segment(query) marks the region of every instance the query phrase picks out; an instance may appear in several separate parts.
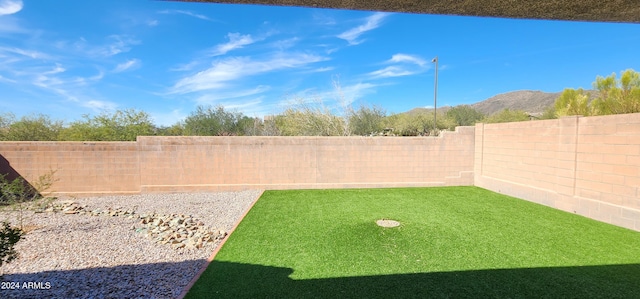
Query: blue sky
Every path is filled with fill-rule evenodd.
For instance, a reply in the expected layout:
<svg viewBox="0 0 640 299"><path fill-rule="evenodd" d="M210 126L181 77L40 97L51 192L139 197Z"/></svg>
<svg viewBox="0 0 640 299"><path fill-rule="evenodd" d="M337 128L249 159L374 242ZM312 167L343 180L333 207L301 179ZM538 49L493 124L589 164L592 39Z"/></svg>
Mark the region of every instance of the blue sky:
<svg viewBox="0 0 640 299"><path fill-rule="evenodd" d="M500 93L518 90L560 91L566 88L590 88L597 75L607 75L631 68L640 71L640 24L624 24L502 19L282 7L131 0L54 1L0 0L0 113L11 112L18 117L40 112L68 122L78 119L84 114L96 114L106 110L133 108L147 111L159 125L170 125L185 117L199 105L222 105L250 116L276 114L297 101L321 101L329 107L352 104L376 104L393 113L433 105L435 56L439 57L438 106L476 103Z"/></svg>

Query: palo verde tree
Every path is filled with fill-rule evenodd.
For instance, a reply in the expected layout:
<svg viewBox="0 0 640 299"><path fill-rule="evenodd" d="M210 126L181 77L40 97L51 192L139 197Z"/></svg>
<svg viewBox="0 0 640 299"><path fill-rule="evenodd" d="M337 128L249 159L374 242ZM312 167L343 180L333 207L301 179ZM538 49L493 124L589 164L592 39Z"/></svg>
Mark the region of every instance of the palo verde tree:
<svg viewBox="0 0 640 299"><path fill-rule="evenodd" d="M559 116L580 115L584 116L588 116L592 114L592 110L589 106L589 98L587 94L586 95L582 88L577 90L569 88L563 91L556 101L554 105L555 109L555 113Z"/></svg>
<svg viewBox="0 0 640 299"><path fill-rule="evenodd" d="M607 77L598 76L593 84L595 89L599 92L598 98L593 101L592 106L598 115L633 113L640 112L640 74L632 69L623 71L619 79L616 78L616 74L614 73Z"/></svg>

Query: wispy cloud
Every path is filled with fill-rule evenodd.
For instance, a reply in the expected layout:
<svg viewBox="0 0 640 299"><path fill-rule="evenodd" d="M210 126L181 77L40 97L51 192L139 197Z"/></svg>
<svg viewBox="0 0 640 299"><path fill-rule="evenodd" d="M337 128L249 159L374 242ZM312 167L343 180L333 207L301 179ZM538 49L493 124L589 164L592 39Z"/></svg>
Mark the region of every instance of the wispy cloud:
<svg viewBox="0 0 640 299"><path fill-rule="evenodd" d="M212 50L211 56L218 56L223 55L230 51L237 49L242 48L247 45L253 44L256 40L249 35L241 35L238 33L228 33L227 36L229 40L227 43L220 44L214 47L213 52Z"/></svg>
<svg viewBox="0 0 640 299"><path fill-rule="evenodd" d="M73 49L86 55L94 57L109 57L128 52L131 50L131 46L140 44L140 41L129 35L111 35L106 38L108 42L107 44L96 46L88 44L87 39L81 38L73 44ZM66 43L62 43L58 46L66 47Z"/></svg>
<svg viewBox="0 0 640 299"><path fill-rule="evenodd" d="M369 73L367 74L373 78L380 78L397 77L411 75L415 73L416 72L409 71L397 66L390 66Z"/></svg>
<svg viewBox="0 0 640 299"><path fill-rule="evenodd" d="M335 67L323 67L319 68L313 69L309 71L304 72L307 73L317 73L330 71L335 69Z"/></svg>
<svg viewBox="0 0 640 299"><path fill-rule="evenodd" d="M109 102L98 101L93 99L88 99L84 94L87 90L85 87L102 79L104 74L100 72L96 75L84 77L84 76L71 75L65 67L58 62L54 66L50 66L45 69L41 66L29 67L25 67L22 71L18 73L15 82L17 84L25 84L35 86L46 92L57 95L67 101L75 103L80 106L93 109L104 108Z"/></svg>
<svg viewBox="0 0 640 299"><path fill-rule="evenodd" d="M363 40L359 40L359 37L366 32L374 29L379 27L382 21L389 13L378 12L366 18L365 23L361 25L346 31L342 33L337 36L339 38L347 41L351 45L357 45L365 41Z"/></svg>
<svg viewBox="0 0 640 299"><path fill-rule="evenodd" d="M429 65L425 59L416 55L411 55L399 53L400 54L395 54L388 60L383 63L386 64L392 64L381 69L368 73L367 76L373 79L407 76L417 74L422 72L429 68Z"/></svg>
<svg viewBox="0 0 640 299"><path fill-rule="evenodd" d="M196 99L197 104L203 104L208 105L213 104L221 100L228 99L241 98L251 96L258 94L263 93L271 89L271 86L260 85L254 88L242 90L236 90L204 94Z"/></svg>
<svg viewBox="0 0 640 299"><path fill-rule="evenodd" d="M320 61L327 60L327 58L311 54L301 53L281 53L263 60L255 60L248 57L232 57L215 61L211 67L195 74L181 79L172 87L170 93L188 93L207 90L226 88L232 81L255 75L286 69L297 68Z"/></svg>
<svg viewBox="0 0 640 299"><path fill-rule="evenodd" d="M279 106L286 108L292 105L307 104L320 104L335 108L341 106L346 106L350 105L357 100L362 98L368 94L375 93L378 84L366 83L359 82L354 84L342 86L337 82L334 90L328 91L316 92L312 89L307 89L296 94L293 98L284 100L279 103Z"/></svg>
<svg viewBox="0 0 640 299"><path fill-rule="evenodd" d="M197 18L199 19L211 21L212 20L208 17L204 15L185 10L179 10L169 9L171 10L166 10L158 11L158 13L163 14L181 14Z"/></svg>
<svg viewBox="0 0 640 299"><path fill-rule="evenodd" d="M14 14L22 10L23 6L23 2L20 0L0 0L0 16L5 15L9 15Z"/></svg>
<svg viewBox="0 0 640 299"><path fill-rule="evenodd" d="M321 11L315 11L312 16L313 21L318 25L323 26L330 26L335 25L337 24L336 20L332 17L326 14Z"/></svg>
<svg viewBox="0 0 640 299"><path fill-rule="evenodd" d="M169 69L171 71L190 71L194 69L197 66L203 63L200 61L195 60L185 64L180 64L176 66Z"/></svg>
<svg viewBox="0 0 640 299"><path fill-rule="evenodd" d="M47 54L42 52L32 50L28 50L14 47L0 47L0 57L5 56L15 56L9 54L17 54L24 57L34 59L49 59L50 55Z"/></svg>
<svg viewBox="0 0 640 299"><path fill-rule="evenodd" d="M391 59L386 62L391 63L400 63L407 62L416 64L420 66L422 66L426 65L427 61L420 57L414 55L410 55L401 53L393 55Z"/></svg>
<svg viewBox="0 0 640 299"><path fill-rule="evenodd" d="M150 20L145 23L150 27L154 27L158 25L159 25L159 21L154 19L155 20Z"/></svg>
<svg viewBox="0 0 640 299"><path fill-rule="evenodd" d="M259 97L246 99L235 101L222 102L221 104L225 109L242 111L241 112L245 115L252 117L256 117L261 118L267 115L273 114L278 109L274 103L269 103L264 101L265 97L260 95Z"/></svg>
<svg viewBox="0 0 640 299"><path fill-rule="evenodd" d="M107 56L111 56L130 51L131 49L131 45L135 45L140 44L140 41L136 40L132 37L127 35L112 35L108 38L113 41L113 42L108 45L102 49L102 55Z"/></svg>
<svg viewBox="0 0 640 299"><path fill-rule="evenodd" d="M292 37L294 38L285 39L276 41L272 43L271 42L271 46L280 50L285 50L291 48L297 44L300 40L300 38L296 37Z"/></svg>
<svg viewBox="0 0 640 299"><path fill-rule="evenodd" d="M116 73L117 73L129 70L132 70L139 67L141 63L139 59L130 59L125 62L118 64L114 70L112 71Z"/></svg>

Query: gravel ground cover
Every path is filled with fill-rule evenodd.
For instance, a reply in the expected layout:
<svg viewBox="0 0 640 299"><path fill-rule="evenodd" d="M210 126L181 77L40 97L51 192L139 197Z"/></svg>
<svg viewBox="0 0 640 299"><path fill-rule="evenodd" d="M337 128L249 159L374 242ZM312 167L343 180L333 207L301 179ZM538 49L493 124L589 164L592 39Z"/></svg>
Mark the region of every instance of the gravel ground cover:
<svg viewBox="0 0 640 299"><path fill-rule="evenodd" d="M176 298L201 268L220 242L209 242L202 248L183 248L177 249L169 244L161 244L136 231L135 227L140 227L140 219L138 215L154 213L161 214L181 214L190 215L202 221L207 226L228 232L262 192L258 190L237 192L209 193L154 194L67 199L90 209L119 209L136 211L134 215L119 216L80 214L66 214L62 212L35 213L31 211L24 212L23 225L30 230L16 246L20 258L0 267L4 274L1 281L0 298ZM16 221L16 212L1 211L0 218Z"/></svg>

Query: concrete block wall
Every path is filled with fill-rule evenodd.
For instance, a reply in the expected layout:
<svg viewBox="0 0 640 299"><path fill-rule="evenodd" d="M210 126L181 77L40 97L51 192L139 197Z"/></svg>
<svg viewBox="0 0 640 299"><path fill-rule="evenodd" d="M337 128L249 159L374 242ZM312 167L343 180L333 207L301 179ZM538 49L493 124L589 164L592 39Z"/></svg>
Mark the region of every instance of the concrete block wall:
<svg viewBox="0 0 640 299"><path fill-rule="evenodd" d="M0 163L0 173L12 172L30 181L51 169L57 171L53 191L58 194L83 196L92 195L159 192L226 191L256 188L269 189L388 187L473 185L473 161L474 127L460 127L454 132L446 132L440 137L205 137L139 137L137 142L0 142Z"/></svg>
<svg viewBox="0 0 640 299"><path fill-rule="evenodd" d="M33 182L40 176L50 171L56 171L54 176L57 180L49 191L57 194L76 195L105 194L131 194L139 192L140 177L137 146L136 142L0 142L0 173L9 174L14 178L19 175L28 181Z"/></svg>
<svg viewBox="0 0 640 299"><path fill-rule="evenodd" d="M140 154L141 192L168 192L234 190L250 188L275 189L295 189L423 186L472 185L474 127L461 127L455 132L447 132L443 136L430 138L418 137L413 138L401 137L161 137L139 137L138 142Z"/></svg>
<svg viewBox="0 0 640 299"><path fill-rule="evenodd" d="M498 124L478 124L476 128L475 162L474 184L484 188L535 202L602 221L640 231L640 114L621 115L590 117L567 117L556 120Z"/></svg>

